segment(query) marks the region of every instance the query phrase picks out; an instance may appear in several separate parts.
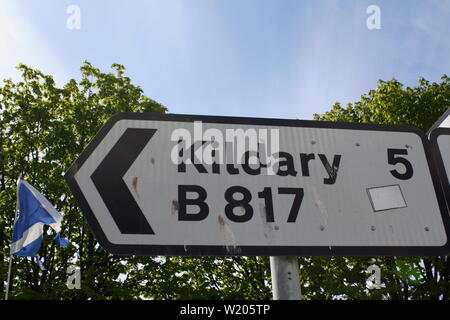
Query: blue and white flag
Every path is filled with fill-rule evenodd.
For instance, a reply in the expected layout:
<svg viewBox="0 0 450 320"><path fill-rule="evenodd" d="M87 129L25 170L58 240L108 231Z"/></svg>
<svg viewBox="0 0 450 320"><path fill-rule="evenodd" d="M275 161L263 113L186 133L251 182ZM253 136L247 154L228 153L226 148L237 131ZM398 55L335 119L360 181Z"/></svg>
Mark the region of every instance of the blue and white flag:
<svg viewBox="0 0 450 320"><path fill-rule="evenodd" d="M17 197L19 214L15 223L14 227L11 247L10 251L12 255L36 257L38 264L40 263L37 253L41 245L43 237L43 226L48 225L57 233L55 240L60 246L67 247L68 240L60 237L62 216L46 198L25 180L19 180L17 187L18 191Z"/></svg>

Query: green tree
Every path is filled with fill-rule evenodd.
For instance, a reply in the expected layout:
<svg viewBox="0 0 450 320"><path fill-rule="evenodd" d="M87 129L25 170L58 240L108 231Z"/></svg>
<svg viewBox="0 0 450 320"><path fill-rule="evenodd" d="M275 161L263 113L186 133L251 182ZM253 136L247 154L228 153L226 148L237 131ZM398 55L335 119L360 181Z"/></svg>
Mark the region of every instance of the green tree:
<svg viewBox="0 0 450 320"><path fill-rule="evenodd" d="M301 274L305 297L313 299L327 299L338 298L363 299L449 299L450 291L450 256L441 256L439 257L356 257L308 258L301 258ZM354 103L350 103L343 107L340 103L336 103L329 112L322 115L314 114L315 120L349 122L411 125L426 132L433 124L450 106L450 78L444 75L438 83L428 81L420 77L417 87L405 87L395 79L388 81L379 81L377 88L361 96L360 100ZM368 290L366 286L368 276L366 272L367 266L377 264L381 269L381 273L382 289Z"/></svg>
<svg viewBox="0 0 450 320"><path fill-rule="evenodd" d="M56 249L50 236L46 236L39 252L48 270L41 272L35 263L26 258L15 258L11 299L137 299L142 298L165 299L267 299L271 298L269 262L267 257L177 257L113 256L98 246L62 176L104 123L113 114L126 111L141 112L165 112L166 108L143 94L142 89L131 83L122 65L112 64L112 72L104 73L86 61L81 68L81 81L71 79L61 87L57 87L51 76L21 64L18 68L22 74L21 81L5 80L0 88L0 259L0 277L6 279L15 201L15 182L20 174L40 190L64 215L63 234L76 244L65 249ZM306 299L426 299L449 299L449 257L388 257L303 257L299 259L303 294ZM359 101L344 108L337 102L329 113L315 116L317 120L409 124L425 130L450 106L450 80L445 75L440 83L431 83L421 78L416 88L404 88L398 81L379 82L378 87L362 97ZM365 269L372 264L380 265L382 272L382 288L378 290L367 290ZM66 268L72 264L80 265L82 280L81 290L69 290L66 286ZM3 293L6 285L3 280L0 284Z"/></svg>
<svg viewBox="0 0 450 320"><path fill-rule="evenodd" d="M65 216L63 226L64 234L70 238L76 245L63 250L55 250L55 245L50 237L45 237L40 253L48 270L41 272L34 263L27 258L19 257L15 259L11 298L30 298L49 299L72 298L131 298L134 291L127 291L117 279L121 273L127 273L132 266L124 257L110 255L98 246L78 208L63 178L63 174L107 119L113 114L126 111L141 112L165 112L165 107L145 96L140 88L132 84L130 79L124 75L124 67L118 64L112 64L112 72L105 74L86 61L81 68L81 81L71 79L61 88L57 87L52 77L22 64L18 66L22 76L22 81L5 80L0 88L0 140L1 144L0 163L0 243L1 277L6 280L7 264L15 204L15 182L20 174L44 194ZM82 290L68 290L65 285L67 266L73 263L81 266L82 282ZM2 280L1 288L3 293L6 285Z"/></svg>
<svg viewBox="0 0 450 320"><path fill-rule="evenodd" d="M45 237L39 254L48 270L41 272L35 263L27 258L19 257L15 259L11 299L128 299L151 298L155 299L236 298L270 298L270 288L266 285L269 275L268 258L242 257L217 258L205 257L128 257L111 255L100 247L91 232L62 176L109 117L118 112L165 112L166 108L143 94L142 89L135 85L125 75L125 68L118 64L112 64L112 72L104 73L86 61L81 68L81 81L71 80L58 89L52 77L22 64L18 67L22 75L22 81L5 80L0 88L0 140L1 144L0 161L0 263L1 288L4 293L15 204L16 180L20 174L44 194L64 215L63 234L77 245L57 251L50 235ZM67 279L66 270L71 263L81 267L81 290L69 290L65 284Z"/></svg>

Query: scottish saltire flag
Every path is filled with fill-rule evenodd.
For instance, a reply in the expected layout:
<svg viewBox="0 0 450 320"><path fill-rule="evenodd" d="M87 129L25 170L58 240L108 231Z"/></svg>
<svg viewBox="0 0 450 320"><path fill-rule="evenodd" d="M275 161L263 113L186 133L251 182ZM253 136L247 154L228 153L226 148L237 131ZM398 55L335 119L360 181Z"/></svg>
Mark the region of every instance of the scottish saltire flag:
<svg viewBox="0 0 450 320"><path fill-rule="evenodd" d="M18 189L18 204L19 214L14 226L11 250L11 255L36 257L39 265L39 258L37 254L43 239L43 225L49 225L57 234L54 240L62 247L66 247L68 243L67 239L61 238L59 234L61 227L62 216L47 199L25 180L19 180L17 187Z"/></svg>

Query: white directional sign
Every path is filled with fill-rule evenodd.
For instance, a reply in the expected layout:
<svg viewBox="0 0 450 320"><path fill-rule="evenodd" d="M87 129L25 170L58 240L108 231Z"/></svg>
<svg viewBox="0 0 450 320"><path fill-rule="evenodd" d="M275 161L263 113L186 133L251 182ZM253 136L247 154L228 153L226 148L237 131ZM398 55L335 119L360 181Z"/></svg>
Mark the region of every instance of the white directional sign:
<svg viewBox="0 0 450 320"><path fill-rule="evenodd" d="M449 253L449 218L437 174L431 164L429 143L423 133L412 127L291 120L175 115L123 113L113 116L98 133L66 174L67 181L100 244L112 253L124 254L173 255L429 255Z"/></svg>

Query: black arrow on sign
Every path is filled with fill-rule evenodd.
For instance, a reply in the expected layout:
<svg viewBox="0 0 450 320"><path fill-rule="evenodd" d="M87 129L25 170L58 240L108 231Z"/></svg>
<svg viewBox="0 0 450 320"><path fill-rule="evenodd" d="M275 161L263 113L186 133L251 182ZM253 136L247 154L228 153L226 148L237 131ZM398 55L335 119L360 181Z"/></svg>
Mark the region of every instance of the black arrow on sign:
<svg viewBox="0 0 450 320"><path fill-rule="evenodd" d="M138 156L157 130L153 129L129 128L123 134L91 176L92 180L121 233L126 234L154 234L154 232L124 181L123 177Z"/></svg>

